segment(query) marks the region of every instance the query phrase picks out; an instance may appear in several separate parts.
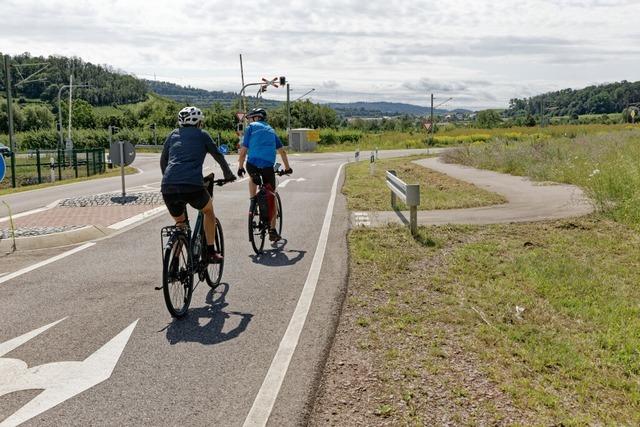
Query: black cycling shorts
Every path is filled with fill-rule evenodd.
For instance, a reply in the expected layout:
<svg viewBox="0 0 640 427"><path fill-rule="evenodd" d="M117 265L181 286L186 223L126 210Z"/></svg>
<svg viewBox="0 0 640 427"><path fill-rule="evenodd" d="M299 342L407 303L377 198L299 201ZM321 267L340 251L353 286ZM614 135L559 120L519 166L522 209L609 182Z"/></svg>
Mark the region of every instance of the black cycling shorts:
<svg viewBox="0 0 640 427"><path fill-rule="evenodd" d="M272 167L258 168L247 161L246 166L247 172L252 179L255 184L259 185L264 182L264 184L270 184L273 191L276 187L276 178L274 168Z"/></svg>
<svg viewBox="0 0 640 427"><path fill-rule="evenodd" d="M204 187L201 190L185 192L171 193L163 193L163 198L170 214L174 217L179 217L185 212L185 208L187 203L196 209L201 210L208 204L211 198Z"/></svg>

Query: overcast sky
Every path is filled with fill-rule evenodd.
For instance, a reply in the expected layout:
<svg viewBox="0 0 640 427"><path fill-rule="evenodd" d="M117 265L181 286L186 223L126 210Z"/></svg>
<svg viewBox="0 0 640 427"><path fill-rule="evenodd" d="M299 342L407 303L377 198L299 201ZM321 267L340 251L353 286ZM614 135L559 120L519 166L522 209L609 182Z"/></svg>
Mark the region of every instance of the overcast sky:
<svg viewBox="0 0 640 427"><path fill-rule="evenodd" d="M453 97L445 106L451 108L505 107L510 98L531 96L545 91L623 80L640 81L640 0L541 0L409 1L372 0L356 1L253 1L237 2L213 0L190 1L162 0L145 1L21 0L0 0L0 51L15 54L27 51L35 55L74 55L92 63L107 64L140 77L153 78L206 89L238 91L240 87L239 53L243 54L246 81L285 75L290 81L294 98L315 87L313 101L390 101L429 105L428 93L434 92L437 103ZM284 90L269 89L269 98L283 99Z"/></svg>

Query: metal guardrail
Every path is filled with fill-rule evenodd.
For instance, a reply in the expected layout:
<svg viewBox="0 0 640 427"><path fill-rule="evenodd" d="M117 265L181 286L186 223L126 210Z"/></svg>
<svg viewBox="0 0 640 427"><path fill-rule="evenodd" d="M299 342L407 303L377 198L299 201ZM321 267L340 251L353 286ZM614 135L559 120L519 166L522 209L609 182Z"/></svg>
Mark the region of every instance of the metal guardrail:
<svg viewBox="0 0 640 427"><path fill-rule="evenodd" d="M410 230L414 236L417 232L417 208L420 203L420 186L417 184L407 184L398 178L395 170L388 170L386 173L386 183L391 191L391 204L394 209L396 209L397 196L410 208Z"/></svg>

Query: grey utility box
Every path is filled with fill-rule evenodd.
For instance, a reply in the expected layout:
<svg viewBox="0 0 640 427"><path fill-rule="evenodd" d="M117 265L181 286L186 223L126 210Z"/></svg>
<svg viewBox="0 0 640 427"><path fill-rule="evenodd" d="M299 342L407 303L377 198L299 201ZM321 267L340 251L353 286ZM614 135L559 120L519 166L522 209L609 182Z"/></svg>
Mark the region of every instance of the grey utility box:
<svg viewBox="0 0 640 427"><path fill-rule="evenodd" d="M292 150L300 152L310 152L314 151L316 147L319 140L319 131L313 129L302 128L298 129L291 129L289 132L289 146Z"/></svg>

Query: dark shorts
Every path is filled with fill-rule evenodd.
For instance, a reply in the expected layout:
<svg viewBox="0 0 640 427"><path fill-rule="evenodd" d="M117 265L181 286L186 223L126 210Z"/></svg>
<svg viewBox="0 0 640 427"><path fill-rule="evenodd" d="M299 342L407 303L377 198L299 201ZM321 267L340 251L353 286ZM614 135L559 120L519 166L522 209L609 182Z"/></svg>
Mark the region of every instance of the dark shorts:
<svg viewBox="0 0 640 427"><path fill-rule="evenodd" d="M276 185L276 181L275 172L273 167L259 168L247 162L246 167L247 172L252 179L255 184L258 185L262 183L271 185L271 190L275 189Z"/></svg>
<svg viewBox="0 0 640 427"><path fill-rule="evenodd" d="M208 203L211 198L204 187L200 190L187 192L171 193L163 193L163 198L170 214L174 217L178 217L183 214L187 203L195 209L202 210Z"/></svg>

